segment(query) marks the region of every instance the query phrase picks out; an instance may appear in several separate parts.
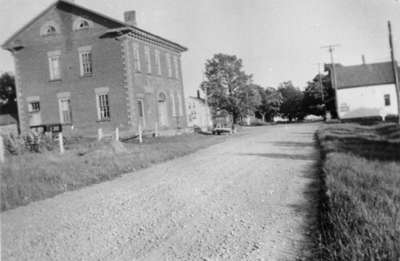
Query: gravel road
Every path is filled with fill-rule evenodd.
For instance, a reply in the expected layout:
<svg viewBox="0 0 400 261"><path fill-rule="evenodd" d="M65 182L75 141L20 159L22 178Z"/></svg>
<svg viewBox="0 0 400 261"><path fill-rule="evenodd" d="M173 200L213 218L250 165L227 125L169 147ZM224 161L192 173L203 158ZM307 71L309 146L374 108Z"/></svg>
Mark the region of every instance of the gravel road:
<svg viewBox="0 0 400 261"><path fill-rule="evenodd" d="M224 142L183 157L123 176L114 180L58 196L1 213L1 260L183 260L294 260L305 238L304 224L308 222L304 208L307 204L306 190L312 181L309 174L315 161L316 152L313 146L313 134L319 124L295 124L248 128Z"/></svg>

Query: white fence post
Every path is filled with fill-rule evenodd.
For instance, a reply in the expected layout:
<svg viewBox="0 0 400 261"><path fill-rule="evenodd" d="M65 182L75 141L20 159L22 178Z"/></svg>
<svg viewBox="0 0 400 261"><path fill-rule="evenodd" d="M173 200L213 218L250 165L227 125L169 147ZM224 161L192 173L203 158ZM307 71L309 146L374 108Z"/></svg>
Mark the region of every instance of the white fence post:
<svg viewBox="0 0 400 261"><path fill-rule="evenodd" d="M155 135L153 136L158 137L159 133L158 135L158 122L155 122Z"/></svg>
<svg viewBox="0 0 400 261"><path fill-rule="evenodd" d="M116 127L115 132L115 140L118 141L119 141L119 129L120 128Z"/></svg>
<svg viewBox="0 0 400 261"><path fill-rule="evenodd" d="M5 160L5 155L4 157L5 152L4 141L3 143L3 138L4 137L0 136L0 162L2 162L2 164Z"/></svg>
<svg viewBox="0 0 400 261"><path fill-rule="evenodd" d="M143 142L142 135L142 128L140 123L138 126L139 141L139 143L142 143Z"/></svg>
<svg viewBox="0 0 400 261"><path fill-rule="evenodd" d="M59 132L58 134L59 144L60 154L63 154L64 152L63 136L62 132Z"/></svg>
<svg viewBox="0 0 400 261"><path fill-rule="evenodd" d="M98 131L98 141L101 141L103 137L103 133L101 128L99 128Z"/></svg>

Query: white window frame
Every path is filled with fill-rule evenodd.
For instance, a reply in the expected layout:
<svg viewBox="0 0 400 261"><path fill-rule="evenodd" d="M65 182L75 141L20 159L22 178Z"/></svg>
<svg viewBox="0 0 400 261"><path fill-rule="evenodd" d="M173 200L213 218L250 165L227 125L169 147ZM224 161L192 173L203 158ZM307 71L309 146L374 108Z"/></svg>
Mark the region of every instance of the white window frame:
<svg viewBox="0 0 400 261"><path fill-rule="evenodd" d="M132 43L133 56L133 60L134 70L138 72L142 71L141 70L140 53L139 48L139 44L135 42Z"/></svg>
<svg viewBox="0 0 400 261"><path fill-rule="evenodd" d="M167 67L168 77L172 77L172 70L171 57L170 53L167 53L165 54Z"/></svg>
<svg viewBox="0 0 400 261"><path fill-rule="evenodd" d="M99 121L107 121L111 120L111 110L109 92L109 88L107 87L100 87L102 88L97 88L95 89L96 99L97 119ZM101 103L107 102L107 104L105 105ZM105 96L106 100L103 98L101 98ZM103 109L102 111L102 107L106 107Z"/></svg>
<svg viewBox="0 0 400 261"><path fill-rule="evenodd" d="M54 51L46 53L48 54L49 73L49 79L52 80L57 80L61 79L61 51Z"/></svg>
<svg viewBox="0 0 400 261"><path fill-rule="evenodd" d="M157 69L157 73L158 75L162 75L161 61L160 56L160 51L156 49L155 52L155 60Z"/></svg>
<svg viewBox="0 0 400 261"><path fill-rule="evenodd" d="M68 93L61 93L56 96L58 97L59 111L60 123L65 124L72 124L72 114L71 101L70 94ZM69 121L68 119L66 120L64 116L65 116L63 108L63 106L62 106L64 101L68 101L68 105Z"/></svg>
<svg viewBox="0 0 400 261"><path fill-rule="evenodd" d="M73 26L73 30L76 31L85 30L93 27L93 22L90 21L86 19L82 18L78 18L74 21ZM79 26L84 22L88 23L87 24L87 26L81 27Z"/></svg>
<svg viewBox="0 0 400 261"><path fill-rule="evenodd" d="M78 48L79 57L80 69L80 74L82 77L85 76L91 76L93 73L93 60L92 47L90 46L85 46ZM88 63L85 63L84 65L84 56L88 55Z"/></svg>
<svg viewBox="0 0 400 261"><path fill-rule="evenodd" d="M144 48L145 52L145 55L147 67L147 73L149 73L149 75L152 71L151 57L150 52L150 48L149 46L145 46Z"/></svg>
<svg viewBox="0 0 400 261"><path fill-rule="evenodd" d="M174 56L173 59L174 66L175 78L178 79L179 79L179 72L178 57L176 56Z"/></svg>

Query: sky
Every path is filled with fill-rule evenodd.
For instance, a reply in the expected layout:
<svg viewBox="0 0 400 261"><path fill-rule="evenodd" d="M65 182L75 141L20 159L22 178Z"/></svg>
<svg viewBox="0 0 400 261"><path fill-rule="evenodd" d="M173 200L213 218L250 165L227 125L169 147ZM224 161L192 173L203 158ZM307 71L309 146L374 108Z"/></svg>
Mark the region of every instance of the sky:
<svg viewBox="0 0 400 261"><path fill-rule="evenodd" d="M186 96L194 95L202 80L205 62L217 53L233 54L242 59L245 71L253 76L253 82L264 87L270 86L277 87L279 83L290 80L297 86L301 88L318 73L318 63L329 63L330 59L328 51L320 47L331 44L339 44L334 53L335 61L346 65L361 64L361 55L365 55L367 62L381 62L390 60L388 38L387 21L391 20L393 29L396 59L400 59L400 0L394 0L223 0L75 0L75 3L117 19L122 20L124 10L137 10L137 23L139 27L188 47L188 51L183 54L182 61L183 78ZM0 44L53 2L55 0L0 0ZM0 72L14 71L13 59L8 51L0 50Z"/></svg>

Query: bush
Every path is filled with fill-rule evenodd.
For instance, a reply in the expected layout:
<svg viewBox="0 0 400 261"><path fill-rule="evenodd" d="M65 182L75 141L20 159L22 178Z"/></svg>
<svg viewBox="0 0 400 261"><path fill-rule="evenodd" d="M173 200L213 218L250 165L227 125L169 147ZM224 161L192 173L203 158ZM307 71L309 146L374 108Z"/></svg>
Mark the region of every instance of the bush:
<svg viewBox="0 0 400 261"><path fill-rule="evenodd" d="M18 155L23 154L29 152L35 152L37 153L46 151L50 151L54 150L57 146L56 142L55 142L50 134L39 134L32 132L24 136L16 136L12 134L3 136L4 144L6 152L11 155Z"/></svg>

